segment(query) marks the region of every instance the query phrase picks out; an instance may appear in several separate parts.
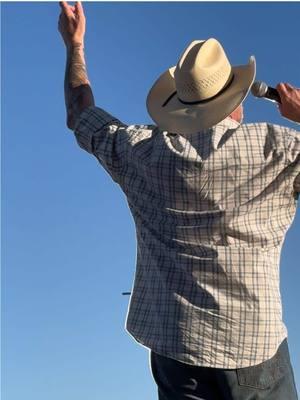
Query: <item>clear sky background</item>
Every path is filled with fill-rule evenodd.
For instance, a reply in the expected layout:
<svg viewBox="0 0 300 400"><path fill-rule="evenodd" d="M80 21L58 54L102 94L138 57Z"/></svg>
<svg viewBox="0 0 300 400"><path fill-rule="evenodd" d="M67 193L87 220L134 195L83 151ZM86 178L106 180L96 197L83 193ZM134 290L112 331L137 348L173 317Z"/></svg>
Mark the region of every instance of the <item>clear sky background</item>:
<svg viewBox="0 0 300 400"><path fill-rule="evenodd" d="M1 6L2 100L2 303L2 387L5 400L142 400L157 400L156 387L150 371L148 349L138 344L124 329L130 296L122 296L122 291L131 291L135 271L136 251L135 227L123 193L94 157L79 147L72 131L67 128L63 88L66 54L64 44L57 27L60 10L59 2L3 2ZM146 110L145 99L152 84L163 71L176 64L184 48L193 40L214 37L221 41L232 65L245 64L253 53L257 58L257 78L273 86L283 80L300 87L300 56L299 31L300 3L112 2L83 2L87 25L85 41L87 68L97 106L102 107L128 124L153 123ZM300 220L299 207L284 244L281 259L281 290L283 302L283 317L288 329L288 343L297 386L300 391L299 293L300 275L299 248ZM282 118L273 104L249 95L245 103L245 122L266 121L292 127L300 131L299 126Z"/></svg>

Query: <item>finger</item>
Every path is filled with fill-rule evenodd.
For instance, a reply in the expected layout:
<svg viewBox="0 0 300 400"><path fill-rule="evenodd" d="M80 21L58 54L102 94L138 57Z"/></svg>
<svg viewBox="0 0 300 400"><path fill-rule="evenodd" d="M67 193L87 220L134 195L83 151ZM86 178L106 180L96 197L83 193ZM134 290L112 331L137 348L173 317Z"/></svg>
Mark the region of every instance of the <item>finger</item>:
<svg viewBox="0 0 300 400"><path fill-rule="evenodd" d="M68 2L63 1L61 2L59 2L61 6L61 7L65 14L69 17L73 17L73 13L71 8L70 7L67 3Z"/></svg>
<svg viewBox="0 0 300 400"><path fill-rule="evenodd" d="M285 95L287 94L287 90L284 83L279 83L276 87L277 91L281 94Z"/></svg>
<svg viewBox="0 0 300 400"><path fill-rule="evenodd" d="M60 5L62 9L66 9L68 6L67 2L63 1L60 1L59 4Z"/></svg>
<svg viewBox="0 0 300 400"><path fill-rule="evenodd" d="M285 83L285 86L287 90L294 90L294 88L291 84L287 83Z"/></svg>
<svg viewBox="0 0 300 400"><path fill-rule="evenodd" d="M79 1L78 1L75 3L75 7L77 11L79 14L83 14L83 7L81 2Z"/></svg>

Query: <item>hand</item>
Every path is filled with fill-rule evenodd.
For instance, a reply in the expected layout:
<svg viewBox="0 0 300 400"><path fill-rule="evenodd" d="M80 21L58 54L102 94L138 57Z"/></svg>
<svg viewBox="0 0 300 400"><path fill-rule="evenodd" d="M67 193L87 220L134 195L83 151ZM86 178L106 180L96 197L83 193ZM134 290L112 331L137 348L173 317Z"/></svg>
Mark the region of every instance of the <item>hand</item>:
<svg viewBox="0 0 300 400"><path fill-rule="evenodd" d="M76 1L74 6L70 6L66 1L59 2L61 9L61 13L59 17L58 29L61 34L65 44L68 48L75 44L84 42L85 29L86 21L82 5L80 1Z"/></svg>
<svg viewBox="0 0 300 400"><path fill-rule="evenodd" d="M279 83L276 87L281 99L281 104L278 104L279 109L282 116L292 121L300 123L300 89L294 87L288 83Z"/></svg>

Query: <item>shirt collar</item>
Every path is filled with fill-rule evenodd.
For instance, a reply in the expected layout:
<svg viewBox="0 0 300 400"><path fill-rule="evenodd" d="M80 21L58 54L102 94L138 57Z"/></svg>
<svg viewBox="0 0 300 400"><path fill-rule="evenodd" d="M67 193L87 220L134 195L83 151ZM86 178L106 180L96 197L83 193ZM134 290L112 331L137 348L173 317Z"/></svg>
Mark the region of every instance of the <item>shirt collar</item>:
<svg viewBox="0 0 300 400"><path fill-rule="evenodd" d="M212 134L212 138L211 142L213 150L217 150L219 145L220 141L225 133L230 129L236 129L239 127L240 123L233 119L229 117L227 117L219 123L211 128Z"/></svg>
<svg viewBox="0 0 300 400"><path fill-rule="evenodd" d="M170 133L166 131L168 136L169 135L180 136L186 137L184 138L187 139L192 136L196 136L200 134L211 134L211 145L213 150L218 150L218 147L221 140L225 133L230 129L235 129L239 127L240 123L233 119L229 117L226 117L226 118L217 124L213 126L212 127L202 131L200 131L194 134L182 134Z"/></svg>

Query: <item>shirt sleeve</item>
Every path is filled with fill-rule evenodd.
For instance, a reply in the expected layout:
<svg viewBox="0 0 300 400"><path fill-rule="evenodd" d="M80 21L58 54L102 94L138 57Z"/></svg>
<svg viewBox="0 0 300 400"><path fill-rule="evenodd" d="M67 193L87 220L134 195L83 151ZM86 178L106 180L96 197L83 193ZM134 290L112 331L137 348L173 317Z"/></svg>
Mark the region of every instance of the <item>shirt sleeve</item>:
<svg viewBox="0 0 300 400"><path fill-rule="evenodd" d="M295 193L296 193L300 194L300 172L299 172L295 179L294 184L294 189Z"/></svg>
<svg viewBox="0 0 300 400"><path fill-rule="evenodd" d="M112 115L101 108L96 106L89 106L80 115L76 121L74 128L74 133L79 146L91 154L93 154L115 182L120 183L124 169L128 160L130 147L130 141L128 125L122 122L117 118Z"/></svg>
<svg viewBox="0 0 300 400"><path fill-rule="evenodd" d="M298 196L300 192L300 132L294 130L290 130L287 139L288 161L289 164L293 166L292 171L293 169L293 174L295 174L295 178L293 181L293 191L298 198L297 194Z"/></svg>

